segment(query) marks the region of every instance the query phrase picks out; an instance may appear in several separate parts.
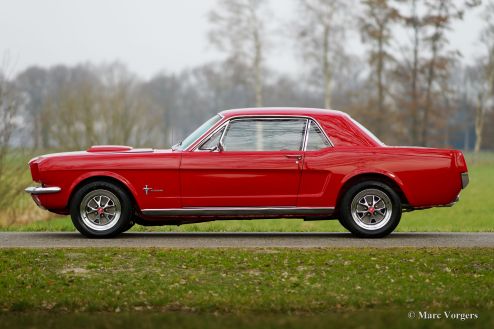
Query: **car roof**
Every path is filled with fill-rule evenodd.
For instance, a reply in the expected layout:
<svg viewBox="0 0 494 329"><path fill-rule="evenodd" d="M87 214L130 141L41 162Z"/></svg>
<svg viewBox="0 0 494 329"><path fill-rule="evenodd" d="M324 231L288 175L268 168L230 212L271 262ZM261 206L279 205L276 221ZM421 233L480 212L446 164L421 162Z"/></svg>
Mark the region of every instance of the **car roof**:
<svg viewBox="0 0 494 329"><path fill-rule="evenodd" d="M313 108L302 108L280 107L264 107L260 108L246 108L234 109L226 110L219 113L226 118L238 116L249 115L276 115L299 116L308 116L312 117L325 116L347 116L347 114L343 112L334 110L323 109Z"/></svg>

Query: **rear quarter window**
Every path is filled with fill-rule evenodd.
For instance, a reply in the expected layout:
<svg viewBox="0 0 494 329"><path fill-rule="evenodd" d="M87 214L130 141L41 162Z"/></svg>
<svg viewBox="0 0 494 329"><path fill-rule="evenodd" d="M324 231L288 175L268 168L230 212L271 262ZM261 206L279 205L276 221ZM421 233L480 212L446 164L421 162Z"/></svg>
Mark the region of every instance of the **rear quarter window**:
<svg viewBox="0 0 494 329"><path fill-rule="evenodd" d="M376 146L369 137L365 136L364 132L358 129L356 125L352 123L350 118L346 119L343 117L326 117L318 119L318 121L329 137L334 146Z"/></svg>

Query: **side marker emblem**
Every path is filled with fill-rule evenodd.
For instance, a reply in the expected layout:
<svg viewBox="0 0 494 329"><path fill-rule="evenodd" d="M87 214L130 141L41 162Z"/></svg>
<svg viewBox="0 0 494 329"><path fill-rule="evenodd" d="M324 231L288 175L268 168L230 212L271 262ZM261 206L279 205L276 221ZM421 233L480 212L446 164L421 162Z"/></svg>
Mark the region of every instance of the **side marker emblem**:
<svg viewBox="0 0 494 329"><path fill-rule="evenodd" d="M163 192L163 189L154 189L151 187L150 187L146 184L144 188L143 189L145 193L145 195L148 195L149 192Z"/></svg>

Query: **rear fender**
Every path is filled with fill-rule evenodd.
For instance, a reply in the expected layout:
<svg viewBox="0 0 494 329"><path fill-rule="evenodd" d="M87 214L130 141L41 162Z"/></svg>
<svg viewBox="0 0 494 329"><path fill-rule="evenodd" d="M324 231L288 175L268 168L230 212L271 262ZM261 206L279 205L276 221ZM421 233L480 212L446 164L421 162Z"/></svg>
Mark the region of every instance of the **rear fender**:
<svg viewBox="0 0 494 329"><path fill-rule="evenodd" d="M401 191L406 200L410 202L409 196L411 195L408 190L406 186L398 176L391 172L379 169L375 169L367 170L357 169L345 175L341 182L341 189L347 183L351 180L359 177L360 176L373 175L382 176L394 182ZM338 198L338 202L341 196L341 194Z"/></svg>

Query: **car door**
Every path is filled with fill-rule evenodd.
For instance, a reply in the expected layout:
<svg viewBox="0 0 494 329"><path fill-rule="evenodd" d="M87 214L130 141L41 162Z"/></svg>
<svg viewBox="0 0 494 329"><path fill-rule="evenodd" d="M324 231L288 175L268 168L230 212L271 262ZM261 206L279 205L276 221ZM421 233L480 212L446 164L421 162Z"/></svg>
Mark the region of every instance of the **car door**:
<svg viewBox="0 0 494 329"><path fill-rule="evenodd" d="M325 207L334 205L327 203L335 198L334 194L338 191L332 187L331 181L334 177L333 176L334 165L341 166L341 161L334 153L333 145L324 131L315 120L310 119L307 131L306 144L304 158L303 169L297 205L299 207Z"/></svg>
<svg viewBox="0 0 494 329"><path fill-rule="evenodd" d="M308 120L303 118L277 117L243 117L231 119L208 138L195 150L183 153L180 169L183 207L267 207L296 206L301 174L303 158L303 141Z"/></svg>

